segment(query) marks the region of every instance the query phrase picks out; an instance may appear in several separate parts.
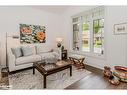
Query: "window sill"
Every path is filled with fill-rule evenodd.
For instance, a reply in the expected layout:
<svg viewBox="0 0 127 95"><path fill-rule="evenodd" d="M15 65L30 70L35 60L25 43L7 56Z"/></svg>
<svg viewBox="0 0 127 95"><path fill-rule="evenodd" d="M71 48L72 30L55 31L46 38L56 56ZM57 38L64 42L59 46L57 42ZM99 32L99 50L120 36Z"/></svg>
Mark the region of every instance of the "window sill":
<svg viewBox="0 0 127 95"><path fill-rule="evenodd" d="M77 51L72 50L68 53L75 54L77 54L89 57L98 58L96 59L106 60L106 57L104 53L103 55L101 54L93 53L89 52Z"/></svg>

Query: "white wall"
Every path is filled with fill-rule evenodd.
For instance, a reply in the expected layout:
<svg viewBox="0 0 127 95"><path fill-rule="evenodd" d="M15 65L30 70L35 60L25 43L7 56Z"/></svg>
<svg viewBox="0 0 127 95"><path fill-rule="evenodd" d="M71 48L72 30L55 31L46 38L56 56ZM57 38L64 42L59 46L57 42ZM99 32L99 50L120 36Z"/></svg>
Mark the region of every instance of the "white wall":
<svg viewBox="0 0 127 95"><path fill-rule="evenodd" d="M1 11L0 20L0 42L1 47L0 52L0 56L1 64L5 64L5 34L6 32L13 33L19 33L19 23L34 24L41 25L45 25L46 27L46 44L56 45L55 44L55 38L59 36L64 38L64 42L63 43L66 49L67 48L69 50L71 49L72 33L71 16L92 8L96 6L73 6L68 8L68 10L62 14L56 14L52 12L52 13L46 11L40 10L34 8L26 7L0 7L0 13ZM85 55L86 57L87 64L100 68L103 68L103 66L108 65L114 67L112 66L118 65L127 66L127 34L121 35L114 35L113 32L113 28L114 24L120 23L127 22L127 14L125 11L127 10L127 6L106 6L105 17L105 43L106 47L105 50L106 56L103 58L96 57L92 56L89 56ZM13 43L16 44L16 42Z"/></svg>
<svg viewBox="0 0 127 95"><path fill-rule="evenodd" d="M119 35L115 35L113 34L114 28L113 29L114 24L123 23L127 22L127 12L124 12L127 10L127 6L109 6L105 9L107 9L106 12L106 24L107 32L106 30L107 36L106 34L107 38L106 36L107 40L107 63L111 66L118 65L127 66L127 34Z"/></svg>
<svg viewBox="0 0 127 95"><path fill-rule="evenodd" d="M49 12L34 8L28 7L23 7L19 6L21 7L0 7L0 14L1 12L0 19L0 46L1 44L0 49L1 47L0 52L0 60L2 65L5 65L6 60L5 62L6 57L5 56L6 52L4 51L6 50L5 47L5 41L6 39L5 34L7 31L8 35L17 34L19 35L19 25L20 23L29 24L46 26L46 43L41 45L47 45L54 46L55 40L56 37L60 36L61 32L60 34L61 26L61 21L60 21L61 19L59 15L58 14L54 14ZM19 44L19 40L17 41L16 41L12 39L11 38L11 43L15 44ZM10 41L10 38L7 39Z"/></svg>
<svg viewBox="0 0 127 95"><path fill-rule="evenodd" d="M127 66L127 34L121 35L114 35L113 32L114 31L113 28L114 24L125 22L127 22L127 13L124 11L127 10L127 6L106 6L105 15L105 54L104 58L99 58L99 56L95 57L93 56L89 56L85 55L87 64L88 64L95 67L101 68L101 69L106 65L113 67L113 66L118 65ZM89 6L85 7L81 6L83 7L72 7L63 15L64 21L64 28L63 34L64 32L64 38L65 42L64 43L67 48L71 50L72 46L72 31L71 16L75 15L86 10L88 10L96 6Z"/></svg>

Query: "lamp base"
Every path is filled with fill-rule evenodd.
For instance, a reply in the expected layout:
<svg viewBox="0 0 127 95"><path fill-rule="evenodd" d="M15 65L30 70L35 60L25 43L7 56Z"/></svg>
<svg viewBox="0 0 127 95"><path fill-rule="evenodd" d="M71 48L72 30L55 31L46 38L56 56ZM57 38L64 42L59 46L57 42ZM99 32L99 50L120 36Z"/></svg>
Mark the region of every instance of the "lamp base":
<svg viewBox="0 0 127 95"><path fill-rule="evenodd" d="M61 47L61 43L59 43L58 42L57 47Z"/></svg>

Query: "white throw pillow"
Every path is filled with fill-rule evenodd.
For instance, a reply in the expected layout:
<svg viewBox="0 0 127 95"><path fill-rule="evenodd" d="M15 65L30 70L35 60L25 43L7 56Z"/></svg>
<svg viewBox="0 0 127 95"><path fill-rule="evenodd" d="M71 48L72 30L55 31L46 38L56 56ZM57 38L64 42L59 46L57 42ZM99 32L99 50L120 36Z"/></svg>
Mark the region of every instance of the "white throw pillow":
<svg viewBox="0 0 127 95"><path fill-rule="evenodd" d="M37 54L50 52L51 51L51 47L47 46L43 46L40 45L36 46L36 48Z"/></svg>
<svg viewBox="0 0 127 95"><path fill-rule="evenodd" d="M24 56L28 56L36 54L35 53L34 49L32 48L34 47L26 46L21 46L22 51L23 55Z"/></svg>

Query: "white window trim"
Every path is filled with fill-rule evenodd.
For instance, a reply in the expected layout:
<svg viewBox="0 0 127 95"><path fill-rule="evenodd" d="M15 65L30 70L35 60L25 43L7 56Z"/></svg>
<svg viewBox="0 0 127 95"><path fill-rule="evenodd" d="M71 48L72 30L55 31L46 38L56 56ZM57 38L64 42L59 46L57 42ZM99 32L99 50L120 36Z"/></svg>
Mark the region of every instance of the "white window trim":
<svg viewBox="0 0 127 95"><path fill-rule="evenodd" d="M82 32L83 32L83 24L84 22L89 22L89 27L91 27L90 20L83 20L81 21L81 38L82 38L83 36L82 36ZM90 51L82 51L82 52L85 52L88 53L91 52L91 38L90 38ZM82 47L82 39L81 39L81 46L80 47ZM90 32L90 37L91 37L91 32ZM88 30L91 31L91 30ZM92 29L90 28L90 29Z"/></svg>
<svg viewBox="0 0 127 95"><path fill-rule="evenodd" d="M90 25L91 28L90 29L91 33L90 31L90 38L91 36L90 41L90 52L80 51L82 50L77 51L73 50L73 40L72 41L71 39L71 43L70 50L71 50L70 53L73 53L83 55L90 57L98 58L101 59L105 59L106 57L106 46L105 37L106 39L105 35L106 37L105 32L104 32L104 54L94 53L93 42L93 23L92 22L97 19L103 19L104 17L104 31L105 31L105 10L104 12L104 16L95 17L93 18L94 17L90 18L91 19L87 21L90 21L91 24ZM84 20L80 21L73 23L73 21L71 25L72 25L71 31L72 29L72 36L71 34L72 38L71 36L72 40L73 38L73 24L78 23L80 24L79 28L80 26L79 30L81 34L82 32L81 33L82 29L81 31L82 27L83 21L86 21ZM82 17L83 15L83 13L81 13L75 16L72 16L71 19L77 17ZM82 41L79 42L82 43ZM80 47L82 46L81 44ZM82 40L81 38L80 40Z"/></svg>

